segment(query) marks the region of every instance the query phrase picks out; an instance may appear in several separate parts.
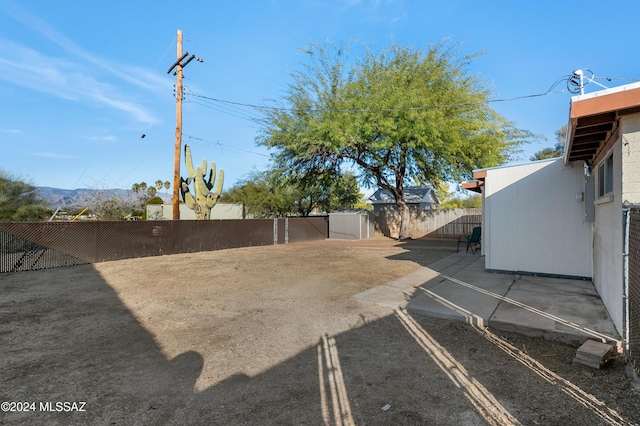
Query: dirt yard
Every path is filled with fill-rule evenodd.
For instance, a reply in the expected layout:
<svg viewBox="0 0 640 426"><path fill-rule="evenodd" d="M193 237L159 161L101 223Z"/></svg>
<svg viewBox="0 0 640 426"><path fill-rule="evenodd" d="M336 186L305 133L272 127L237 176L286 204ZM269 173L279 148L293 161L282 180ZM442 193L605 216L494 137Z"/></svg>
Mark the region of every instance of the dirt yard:
<svg viewBox="0 0 640 426"><path fill-rule="evenodd" d="M159 424L250 425L612 425L640 423L640 394L619 359L601 371L571 364L576 348L539 339L494 333L465 324L420 316L349 300L350 296L399 277L455 252L455 242L423 239L403 243L383 238L361 241L325 241L117 261L91 265L0 275L0 401L4 401L0 424L155 425Z"/></svg>

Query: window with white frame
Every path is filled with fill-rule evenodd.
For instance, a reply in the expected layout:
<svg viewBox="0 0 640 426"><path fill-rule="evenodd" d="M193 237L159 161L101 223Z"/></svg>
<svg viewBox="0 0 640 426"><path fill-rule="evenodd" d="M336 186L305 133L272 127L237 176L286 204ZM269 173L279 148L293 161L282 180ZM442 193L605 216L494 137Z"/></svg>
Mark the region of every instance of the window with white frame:
<svg viewBox="0 0 640 426"><path fill-rule="evenodd" d="M610 153L601 164L598 168L598 196L602 197L609 194L613 192L613 157Z"/></svg>

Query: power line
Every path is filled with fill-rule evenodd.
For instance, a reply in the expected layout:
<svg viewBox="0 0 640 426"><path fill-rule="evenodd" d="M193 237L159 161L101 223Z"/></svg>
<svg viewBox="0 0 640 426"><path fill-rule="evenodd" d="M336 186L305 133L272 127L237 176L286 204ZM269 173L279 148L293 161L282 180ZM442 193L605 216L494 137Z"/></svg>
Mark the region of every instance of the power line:
<svg viewBox="0 0 640 426"><path fill-rule="evenodd" d="M226 104L223 105L217 104L213 101L196 96L190 88L185 87L185 103L189 102L208 107L217 111L222 112L249 121L254 121L262 117L258 113L232 105ZM192 94L203 102L199 102L188 99Z"/></svg>
<svg viewBox="0 0 640 426"><path fill-rule="evenodd" d="M482 101L452 104L430 105L414 107L387 108L383 109L356 109L338 110L333 112L348 113L370 113L383 112L406 111L420 111L432 109L436 109L456 107L462 107L503 102L509 102L518 100L535 98L553 94L564 93L571 90L569 86L572 81L572 75L564 75L554 82L546 92L542 93L518 96L509 98L505 98L491 99ZM218 103L254 109L262 111L266 110L277 111L300 111L298 109L287 107L279 107L246 103L221 99L207 96L191 91L190 95L196 97ZM562 90L552 91L555 87L563 81L567 81L567 90ZM638 80L618 78L605 77L606 80L638 81ZM312 109L307 110L311 112L327 112L330 110L316 109Z"/></svg>
<svg viewBox="0 0 640 426"><path fill-rule="evenodd" d="M218 142L212 143L214 142L209 142L204 139L190 135L186 135L189 139L201 141L203 143L210 146L218 146L225 147L229 149L242 152L247 153L261 157L270 158L270 155L265 154L252 151L225 144Z"/></svg>
<svg viewBox="0 0 640 426"><path fill-rule="evenodd" d="M200 102L192 100L186 100L183 102L187 103L191 103L212 109L219 112L238 118L249 121L253 122L255 120L249 116L245 115L239 115L233 112L227 111L223 109L217 108L214 106L210 104Z"/></svg>
<svg viewBox="0 0 640 426"><path fill-rule="evenodd" d="M432 109L438 109L456 107L461 107L477 105L488 103L506 102L524 99L539 97L551 94L557 94L567 92L564 90L554 92L548 91L544 93L519 96L510 98L494 99L483 101L453 104L430 105L415 107L386 108L380 109L358 109L336 110L332 112L349 113L366 113L404 111L420 111ZM293 108L258 105L225 100L211 97L192 92L190 93L192 96L220 103L245 107L261 110L284 111L299 111L299 109ZM327 112L330 110L316 109L312 109L307 110L311 112ZM560 79L553 87L564 79Z"/></svg>
<svg viewBox="0 0 640 426"><path fill-rule="evenodd" d="M176 38L174 37L162 56L161 58L151 72L151 74L154 74L159 66L164 60L164 59L173 45L175 44L176 40ZM142 87L139 87L139 88L135 95L132 99L134 100L137 99L138 95L139 95L141 90L142 90ZM149 78L145 81L149 82Z"/></svg>
<svg viewBox="0 0 640 426"><path fill-rule="evenodd" d="M596 80L618 81L623 81L636 82L640 81L640 79L625 78L621 78L601 77L595 77Z"/></svg>
<svg viewBox="0 0 640 426"><path fill-rule="evenodd" d="M173 37L170 44L165 50L162 56L153 69L150 74L154 74L160 65L164 60L169 51L173 46L176 42L176 37ZM128 172L117 181L115 185L119 184L119 183L140 166L146 159L146 156L140 163ZM109 171L102 177L101 181L104 181L109 174L118 166L122 159L122 158L117 161ZM132 100L136 100L140 93L143 87L139 87L137 92L132 98ZM86 172L86 167L82 174L78 180L79 181L83 176ZM147 78L146 82L148 82L150 78ZM95 154L94 158L99 154ZM90 163L93 162L93 158ZM77 183L73 186L77 185Z"/></svg>
<svg viewBox="0 0 640 426"><path fill-rule="evenodd" d="M287 85L277 81L257 72L253 69L242 65L238 63L232 62L227 60L227 62L231 63L245 70L277 85L286 88ZM215 51L212 49L187 37L185 41L194 44L198 46L204 50L209 52L217 57L219 63L223 61L220 60L220 53ZM230 75L237 76L235 73L231 73L227 71ZM247 81L251 84L257 86L258 84Z"/></svg>

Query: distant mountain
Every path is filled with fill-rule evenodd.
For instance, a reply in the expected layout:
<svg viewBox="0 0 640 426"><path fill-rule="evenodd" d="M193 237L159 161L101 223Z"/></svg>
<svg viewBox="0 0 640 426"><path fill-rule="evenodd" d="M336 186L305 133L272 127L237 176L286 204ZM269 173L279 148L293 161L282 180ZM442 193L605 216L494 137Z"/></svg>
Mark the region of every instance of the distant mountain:
<svg viewBox="0 0 640 426"><path fill-rule="evenodd" d="M134 194L131 190L119 189L106 189L102 190L88 189L77 189L71 190L47 187L38 187L40 197L44 200L48 202L50 209L56 209L59 207L65 208L73 206L76 207L88 207L100 200L105 200L117 197L126 203L139 201L140 195ZM171 194L159 193L157 195L163 199L167 203L171 203Z"/></svg>

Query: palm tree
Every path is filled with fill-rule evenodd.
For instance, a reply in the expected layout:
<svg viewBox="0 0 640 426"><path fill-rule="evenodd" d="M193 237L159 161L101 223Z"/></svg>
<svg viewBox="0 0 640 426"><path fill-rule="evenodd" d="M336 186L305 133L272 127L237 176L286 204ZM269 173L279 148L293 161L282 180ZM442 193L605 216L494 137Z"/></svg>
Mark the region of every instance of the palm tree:
<svg viewBox="0 0 640 426"><path fill-rule="evenodd" d="M140 184L136 183L134 183L131 190L132 190L133 193L136 194L140 191Z"/></svg>
<svg viewBox="0 0 640 426"><path fill-rule="evenodd" d="M169 181L165 181L164 184L165 192L168 193L168 189L170 188L171 184Z"/></svg>
<svg viewBox="0 0 640 426"><path fill-rule="evenodd" d="M156 180L155 182L155 186L158 191L160 191L161 190L163 186L163 182L160 180Z"/></svg>

